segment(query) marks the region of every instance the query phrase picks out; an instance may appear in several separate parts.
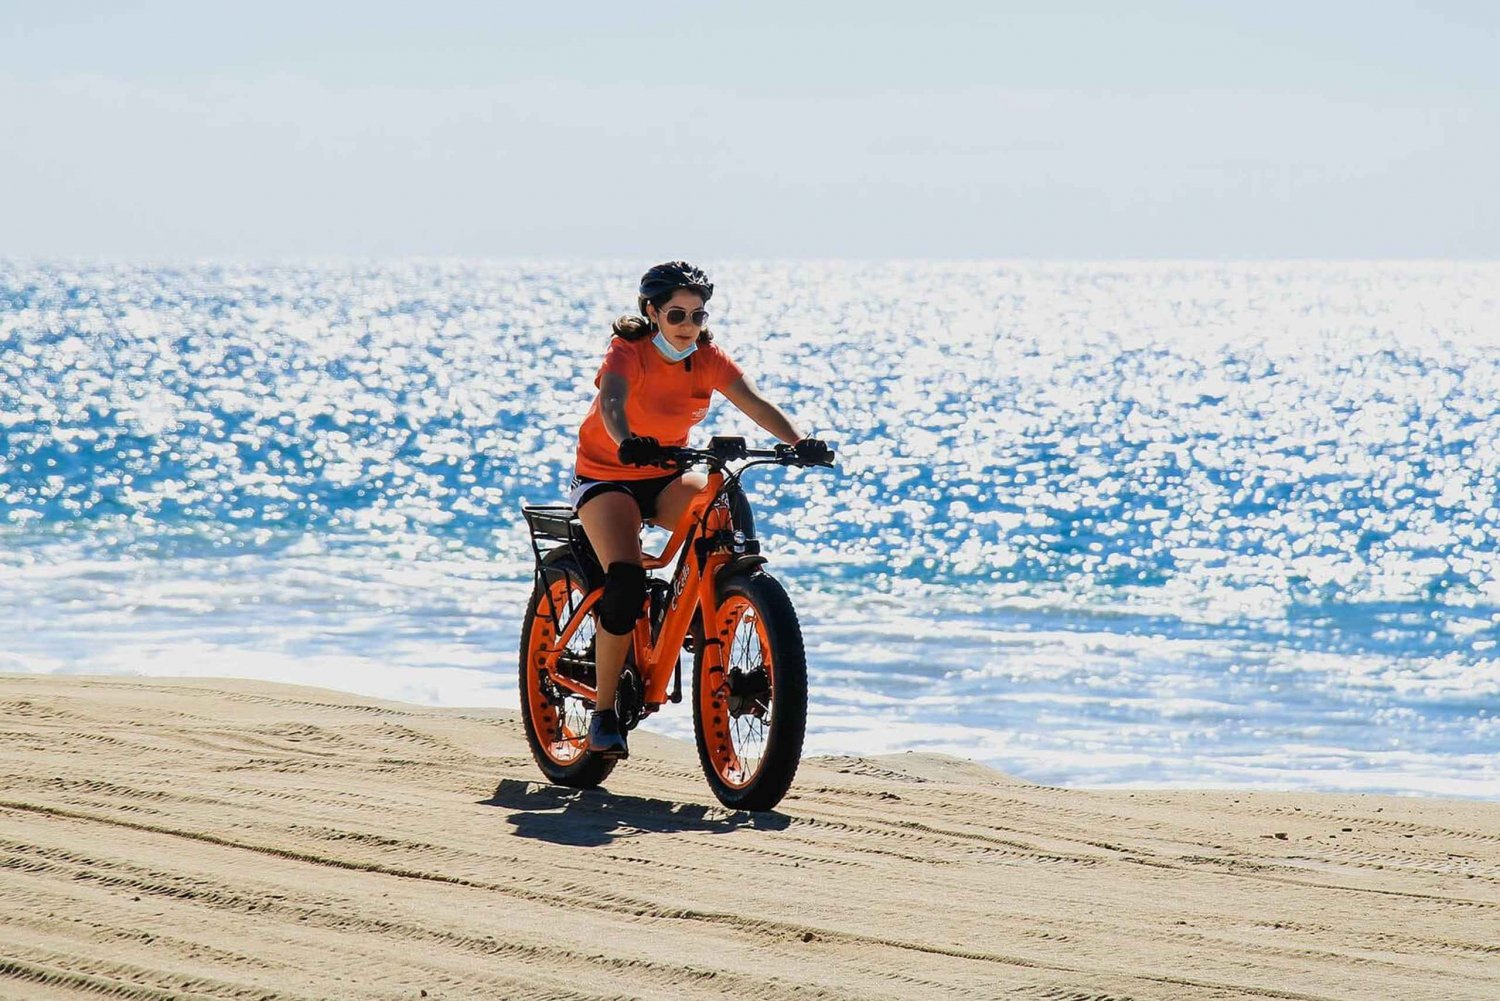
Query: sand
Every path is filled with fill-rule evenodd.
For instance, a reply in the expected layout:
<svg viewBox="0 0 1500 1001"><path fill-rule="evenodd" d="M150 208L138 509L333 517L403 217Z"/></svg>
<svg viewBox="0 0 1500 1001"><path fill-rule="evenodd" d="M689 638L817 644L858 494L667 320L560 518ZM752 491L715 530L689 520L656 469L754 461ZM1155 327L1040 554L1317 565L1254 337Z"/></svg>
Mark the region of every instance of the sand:
<svg viewBox="0 0 1500 1001"><path fill-rule="evenodd" d="M960 759L921 755L807 760L779 813L730 813L711 798L690 745L639 732L606 791L578 792L541 784L514 714L496 710L441 710L257 682L0 675L0 998L337 998L985 999L1500 999L1500 804L1356 795L1178 791L1082 791L1033 786Z"/></svg>

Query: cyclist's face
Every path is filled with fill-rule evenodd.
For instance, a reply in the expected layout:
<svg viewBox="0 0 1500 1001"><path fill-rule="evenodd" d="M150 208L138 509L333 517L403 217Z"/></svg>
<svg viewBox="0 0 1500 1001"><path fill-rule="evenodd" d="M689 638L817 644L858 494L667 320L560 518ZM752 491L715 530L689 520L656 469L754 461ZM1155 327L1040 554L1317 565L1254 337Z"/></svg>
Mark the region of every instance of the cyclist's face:
<svg viewBox="0 0 1500 1001"><path fill-rule="evenodd" d="M679 349L683 349L695 342L701 332L701 327L691 321L692 311L704 308L704 300L697 294L685 289L678 289L660 309L648 303L647 308L649 318L656 322L669 342ZM681 323L673 324L667 321L667 312L675 308L687 312Z"/></svg>

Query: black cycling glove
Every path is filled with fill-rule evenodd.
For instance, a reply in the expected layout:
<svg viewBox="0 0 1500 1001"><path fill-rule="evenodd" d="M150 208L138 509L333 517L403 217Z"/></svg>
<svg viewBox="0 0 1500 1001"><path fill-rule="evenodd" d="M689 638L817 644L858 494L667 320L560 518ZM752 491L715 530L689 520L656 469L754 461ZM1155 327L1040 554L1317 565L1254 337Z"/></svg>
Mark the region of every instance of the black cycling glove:
<svg viewBox="0 0 1500 1001"><path fill-rule="evenodd" d="M617 454L621 464L642 466L657 464L664 456L664 450L656 438L647 436L630 436L620 443Z"/></svg>
<svg viewBox="0 0 1500 1001"><path fill-rule="evenodd" d="M798 460L805 463L819 465L827 465L832 463L834 459L834 453L827 443L820 439L808 437L802 439L795 443L792 450Z"/></svg>

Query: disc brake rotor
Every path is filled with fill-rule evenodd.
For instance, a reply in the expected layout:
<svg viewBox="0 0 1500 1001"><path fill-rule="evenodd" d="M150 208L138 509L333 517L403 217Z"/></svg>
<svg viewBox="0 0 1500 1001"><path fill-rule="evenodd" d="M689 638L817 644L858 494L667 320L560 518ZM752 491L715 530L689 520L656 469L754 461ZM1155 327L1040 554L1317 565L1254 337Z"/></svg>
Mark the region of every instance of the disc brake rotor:
<svg viewBox="0 0 1500 1001"><path fill-rule="evenodd" d="M622 727L629 729L634 727L642 717L644 705L642 684L640 676L633 664L627 664L622 670L618 684L616 698L616 712Z"/></svg>

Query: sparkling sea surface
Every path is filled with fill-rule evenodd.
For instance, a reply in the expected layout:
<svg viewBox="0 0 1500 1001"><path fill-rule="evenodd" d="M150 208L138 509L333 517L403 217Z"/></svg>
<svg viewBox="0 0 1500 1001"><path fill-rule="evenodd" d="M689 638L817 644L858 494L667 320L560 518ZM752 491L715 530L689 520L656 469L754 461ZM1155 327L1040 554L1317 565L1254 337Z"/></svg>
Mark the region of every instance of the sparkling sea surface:
<svg viewBox="0 0 1500 1001"><path fill-rule="evenodd" d="M812 676L809 753L948 751L1037 782L1089 786L1228 786L1500 796L1500 264L1421 263L1109 264L711 262L715 336L769 396L840 449L839 471L755 471L750 483L764 545L801 614ZM219 266L46 265L0 261L0 671L249 677L303 683L431 704L516 706L516 647L531 565L519 505L561 500L611 318L631 308L641 263ZM722 400L699 431L768 438ZM651 718L650 728L686 737L692 717L685 704Z"/></svg>

